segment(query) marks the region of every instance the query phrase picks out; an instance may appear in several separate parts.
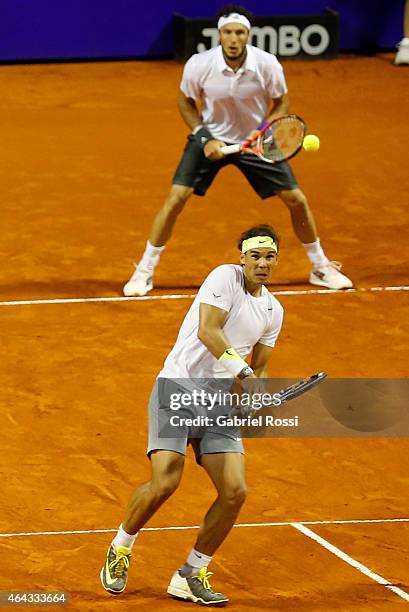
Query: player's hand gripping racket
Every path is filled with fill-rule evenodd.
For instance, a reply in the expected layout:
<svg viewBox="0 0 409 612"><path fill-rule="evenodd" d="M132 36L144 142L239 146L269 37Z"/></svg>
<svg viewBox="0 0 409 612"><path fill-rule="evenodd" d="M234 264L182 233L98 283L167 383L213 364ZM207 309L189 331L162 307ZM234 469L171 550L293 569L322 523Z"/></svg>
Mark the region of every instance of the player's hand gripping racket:
<svg viewBox="0 0 409 612"><path fill-rule="evenodd" d="M255 154L265 161L272 164L281 162L289 159L298 153L302 146L306 131L306 126L303 120L296 115L283 115L269 122L257 133L251 138L245 141L241 144L227 145L220 148L225 155L242 152L250 152Z"/></svg>
<svg viewBox="0 0 409 612"><path fill-rule="evenodd" d="M270 402L267 398L263 403L262 408L273 407L278 407L285 403L294 399L307 392L327 378L327 374L324 372L320 372L304 380L302 380L292 385L270 395ZM259 410L246 405L247 406L236 406L231 412L231 416L237 415L246 416L250 416Z"/></svg>

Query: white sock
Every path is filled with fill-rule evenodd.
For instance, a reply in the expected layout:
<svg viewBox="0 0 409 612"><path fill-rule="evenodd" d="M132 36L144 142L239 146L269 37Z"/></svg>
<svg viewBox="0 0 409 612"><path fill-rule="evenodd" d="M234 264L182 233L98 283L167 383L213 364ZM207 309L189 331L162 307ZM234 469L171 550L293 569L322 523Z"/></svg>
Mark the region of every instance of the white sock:
<svg viewBox="0 0 409 612"><path fill-rule="evenodd" d="M166 245L158 247L151 244L149 240L147 240L145 251L138 265L138 268L152 272L159 263L160 256Z"/></svg>
<svg viewBox="0 0 409 612"><path fill-rule="evenodd" d="M123 546L132 549L133 546L138 534L128 534L123 528L122 524L121 524L116 535L111 543L115 546Z"/></svg>
<svg viewBox="0 0 409 612"><path fill-rule="evenodd" d="M329 260L326 256L321 246L319 237L315 242L311 243L303 244L306 251L308 257L314 268L318 268L327 264Z"/></svg>
<svg viewBox="0 0 409 612"><path fill-rule="evenodd" d="M208 567L212 559L212 557L199 552L193 548L190 553L185 563L179 571L182 576L187 576L197 574L200 569L204 567Z"/></svg>

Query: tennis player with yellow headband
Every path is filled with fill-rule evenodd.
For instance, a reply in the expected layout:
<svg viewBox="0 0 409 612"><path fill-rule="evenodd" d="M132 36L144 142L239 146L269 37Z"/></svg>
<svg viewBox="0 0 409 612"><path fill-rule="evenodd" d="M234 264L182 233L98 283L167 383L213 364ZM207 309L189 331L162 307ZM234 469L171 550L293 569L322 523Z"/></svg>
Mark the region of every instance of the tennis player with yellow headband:
<svg viewBox="0 0 409 612"><path fill-rule="evenodd" d="M131 497L125 517L109 548L105 564L101 571L101 581L107 591L118 594L125 590L133 545L140 530L177 488L182 477L187 446L191 444L198 462L205 470L216 489L217 497L205 515L193 547L182 566L174 574L168 587L168 594L178 598L208 605L221 605L229 599L222 593L214 591L209 581L208 567L214 555L234 525L247 494L243 443L234 431L218 431L216 435L206 427L201 437L190 438L191 430L182 430L179 436L161 438L159 423L161 409L168 409L160 392L160 385L176 384L188 390L192 380L210 381L224 378L229 389L236 377L242 380L266 378L269 359L281 329L283 314L283 307L266 289L278 261L279 239L274 229L267 224L249 228L239 239L240 265L228 264L218 266L207 276L183 321L174 347L168 355L155 383L149 402L149 437L147 453L151 463L151 480L139 487ZM162 554L168 556L176 551L164 550ZM253 391L262 386L256 379ZM244 360L251 354L250 365Z"/></svg>

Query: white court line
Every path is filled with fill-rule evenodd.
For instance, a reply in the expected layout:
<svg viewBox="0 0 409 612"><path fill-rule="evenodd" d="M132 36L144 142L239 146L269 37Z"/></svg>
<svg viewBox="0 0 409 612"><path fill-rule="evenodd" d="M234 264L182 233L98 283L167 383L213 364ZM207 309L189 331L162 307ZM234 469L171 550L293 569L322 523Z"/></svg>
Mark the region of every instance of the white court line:
<svg viewBox="0 0 409 612"><path fill-rule="evenodd" d="M334 525L355 524L388 523L409 523L409 518L393 518L391 519L363 519L341 520L332 520L293 522L295 521L281 522L253 523L235 524L234 528L269 527L304 525ZM117 528L113 529L104 529L86 530L64 531L28 532L6 533L0 533L0 538L11 537L37 536L50 535L75 535L101 533L117 533ZM199 525L191 526L180 526L158 527L142 528L141 531L169 531L199 529Z"/></svg>
<svg viewBox="0 0 409 612"><path fill-rule="evenodd" d="M0 302L0 306L38 305L49 304L89 303L108 302L140 301L182 299L193 299L197 294L170 294L168 295L159 295L136 297L106 297L84 298L71 298L49 299L27 300L5 301Z"/></svg>
<svg viewBox="0 0 409 612"><path fill-rule="evenodd" d="M403 599L409 602L409 593L393 585L383 577L371 571L368 567L357 561L329 542L301 523L293 523L292 526L308 537L312 539L339 558L353 567L368 577L390 590Z"/></svg>
<svg viewBox="0 0 409 612"><path fill-rule="evenodd" d="M27 300L0 301L0 306L42 305L52 304L88 303L111 302L140 301L145 301L181 299L194 299L197 294L169 294L165 295L155 295L136 297L105 297L83 298L66 298ZM375 292L390 292L409 291L409 286L391 286L389 287L353 288L344 290L328 289L288 290L271 291L271 295L286 296L286 295L293 296L315 294L341 294L352 293Z"/></svg>

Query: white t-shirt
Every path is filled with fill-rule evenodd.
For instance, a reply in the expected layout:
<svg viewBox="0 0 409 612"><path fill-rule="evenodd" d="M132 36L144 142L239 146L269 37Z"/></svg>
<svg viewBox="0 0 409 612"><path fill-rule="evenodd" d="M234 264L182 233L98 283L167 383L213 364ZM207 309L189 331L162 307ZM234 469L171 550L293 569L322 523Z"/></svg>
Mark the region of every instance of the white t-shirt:
<svg viewBox="0 0 409 612"><path fill-rule="evenodd" d="M202 103L202 123L207 127L214 137L229 143L240 143L261 123L273 98L279 98L288 91L282 66L274 55L247 44L247 56L243 65L236 73L225 62L220 44L218 47L193 55L185 64L180 88L186 96Z"/></svg>
<svg viewBox="0 0 409 612"><path fill-rule="evenodd" d="M228 312L223 328L223 331L230 345L235 348L243 359L250 354L255 344L259 343L273 347L280 332L283 318L283 308L276 298L263 286L260 297L254 297L245 290L244 275L240 265L226 264L214 269L205 280L184 319L175 344L165 361L164 366L157 377L170 378L232 378L232 376L198 338L199 318L199 308L201 303L209 304Z"/></svg>

